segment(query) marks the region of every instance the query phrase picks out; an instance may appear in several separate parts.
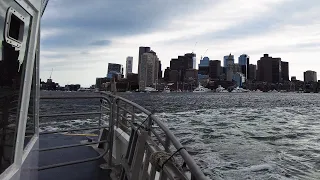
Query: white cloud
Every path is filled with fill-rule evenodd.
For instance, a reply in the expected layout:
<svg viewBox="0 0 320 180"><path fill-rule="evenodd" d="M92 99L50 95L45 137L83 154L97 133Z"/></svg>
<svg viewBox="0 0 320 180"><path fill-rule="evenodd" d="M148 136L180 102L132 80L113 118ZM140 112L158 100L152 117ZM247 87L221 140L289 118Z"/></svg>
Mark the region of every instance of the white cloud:
<svg viewBox="0 0 320 180"><path fill-rule="evenodd" d="M167 24L165 29L161 29L152 33L129 37L116 37L112 40L115 42L118 42L130 44L138 42L149 44L154 43L165 41L170 41L177 40L193 36L204 34L210 32L215 32L223 30L233 26L237 24L240 26L243 22L251 20L251 19L260 17L272 10L274 6L287 0L275 0L271 1L263 0L259 1L253 0L232 0L230 1L223 1L215 5L216 3L212 1L210 4L206 4L206 6L198 12L194 14L188 14L182 18L180 17L177 19L171 19L171 23Z"/></svg>

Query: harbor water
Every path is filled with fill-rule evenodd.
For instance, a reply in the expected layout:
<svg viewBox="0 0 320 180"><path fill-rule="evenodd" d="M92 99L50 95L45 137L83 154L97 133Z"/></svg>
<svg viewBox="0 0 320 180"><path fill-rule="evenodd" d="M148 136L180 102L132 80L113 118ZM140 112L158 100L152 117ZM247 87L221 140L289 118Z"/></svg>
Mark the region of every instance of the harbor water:
<svg viewBox="0 0 320 180"><path fill-rule="evenodd" d="M152 112L167 124L170 129L188 150L203 170L211 179L249 179L320 179L320 94L276 93L212 93L121 93L120 95L139 104ZM66 99L64 100L41 100L41 113L79 112L99 110L99 100L93 99ZM83 118L79 117L49 118L40 119L40 127L42 131L47 131L72 128L97 126L99 116L92 116ZM67 96L79 95L88 92L54 92L55 94L60 93ZM46 96L51 92L41 92Z"/></svg>

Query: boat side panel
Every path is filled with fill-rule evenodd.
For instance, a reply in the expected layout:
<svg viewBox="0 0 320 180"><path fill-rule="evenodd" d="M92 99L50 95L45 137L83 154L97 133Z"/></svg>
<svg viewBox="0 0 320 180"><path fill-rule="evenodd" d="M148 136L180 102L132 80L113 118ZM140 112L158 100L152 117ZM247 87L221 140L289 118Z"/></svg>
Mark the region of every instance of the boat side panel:
<svg viewBox="0 0 320 180"><path fill-rule="evenodd" d="M39 150L38 152L39 146L39 138L36 136L35 135L29 143L25 150L22 164L21 169L21 180L38 180L38 169L37 171L38 164Z"/></svg>
<svg viewBox="0 0 320 180"><path fill-rule="evenodd" d="M39 150L38 152L39 146L39 138L36 136L34 136L26 148L25 151L21 168L16 167L18 166L13 165L8 168L4 173L0 175L0 179L3 180L38 180L38 169L37 171L38 164Z"/></svg>
<svg viewBox="0 0 320 180"><path fill-rule="evenodd" d="M23 75L19 76L23 85L19 86L20 84L14 81L13 85L23 91L18 93L21 101L17 101L19 106L16 108L19 116L18 120L11 129L15 129L15 136L12 136L12 143L17 145L10 148L15 150L14 155L9 156L14 160L11 164L0 176L0 180L38 179L37 171L35 170L38 163L38 155L36 149L38 149L38 139L35 135L29 143L25 150L24 147L24 137L26 121L26 116L28 105L28 94L30 94L30 81L32 74L24 73L25 72L32 72L33 64L31 60L33 60L35 42L34 41L39 18L36 8L38 6L25 0L13 1L15 0L0 0L0 13L3 15L9 7L10 5L13 9L13 14L16 13L15 16L21 19L22 17L25 27L19 30L26 33L23 34L28 36L22 39L27 40L22 42L22 47L15 48L10 46L11 40L3 41L1 47L5 47L7 51L0 50L0 56L7 57L10 55L19 53L18 59L22 68L17 71ZM19 40L20 40L20 33L18 38L15 30L11 36ZM0 25L1 34L5 35L10 33L4 33L3 23L1 27ZM12 27L16 28L18 24L16 18L14 17L15 23ZM1 16L0 20L3 21L5 16ZM30 44L28 43L29 35L31 36L30 40ZM5 58L1 58L0 61L4 62ZM6 147L7 152L11 149ZM18 58L11 58L11 61ZM28 28L32 25L32 30ZM9 85L4 86L6 87L10 87ZM10 93L10 88L7 92ZM7 49L11 50L10 53ZM32 20L32 23L29 21ZM29 17L33 16L33 18ZM5 31L9 32L9 30Z"/></svg>

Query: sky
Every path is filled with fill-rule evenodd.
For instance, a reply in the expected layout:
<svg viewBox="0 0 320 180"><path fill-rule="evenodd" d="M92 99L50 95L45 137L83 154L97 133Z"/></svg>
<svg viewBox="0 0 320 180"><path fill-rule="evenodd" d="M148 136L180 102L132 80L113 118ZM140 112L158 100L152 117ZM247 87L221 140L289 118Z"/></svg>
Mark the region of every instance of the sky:
<svg viewBox="0 0 320 180"><path fill-rule="evenodd" d="M238 57L244 53L250 55L250 63L255 64L266 53L273 57L280 57L284 61L289 62L289 75L294 76L303 81L303 72L307 70L313 70L318 72L318 79L320 79L320 22L320 0L314 0L168 0L62 0L50 0L41 21L41 48L40 77L44 80L49 78L52 72L52 79L61 85L72 83L78 83L85 87L95 84L96 77L106 77L108 63L120 63L125 67L126 56L133 56L133 72L137 72L139 46L148 46L156 52L162 63L162 71L170 65L170 59L186 53L196 52L198 65L201 56L207 56L212 60L222 60L224 56L230 53L235 55L235 61L238 62Z"/></svg>

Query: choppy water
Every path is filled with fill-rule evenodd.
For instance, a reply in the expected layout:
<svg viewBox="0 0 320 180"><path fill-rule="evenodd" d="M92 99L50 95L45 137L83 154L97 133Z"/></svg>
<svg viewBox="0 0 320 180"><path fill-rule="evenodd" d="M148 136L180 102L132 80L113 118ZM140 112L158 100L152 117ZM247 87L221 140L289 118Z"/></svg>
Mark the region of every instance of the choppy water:
<svg viewBox="0 0 320 180"><path fill-rule="evenodd" d="M181 141L183 145L191 148L191 153L204 171L212 179L320 179L320 122L320 94L272 93L250 93L240 94L228 93L224 94L208 93L176 93L146 94L135 93L121 95L155 112L157 116L161 118ZM65 111L83 111L87 109L94 110L99 108L98 100L46 100L41 102L41 111L46 113L49 109L52 112ZM53 122L49 119L42 119L41 124L42 130L47 130L96 125L98 118L93 116L85 119L80 118L69 121L65 119L57 119ZM57 123L56 129L53 123Z"/></svg>

